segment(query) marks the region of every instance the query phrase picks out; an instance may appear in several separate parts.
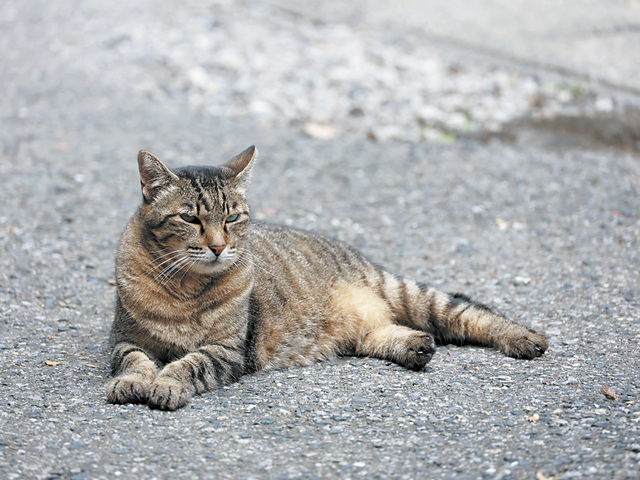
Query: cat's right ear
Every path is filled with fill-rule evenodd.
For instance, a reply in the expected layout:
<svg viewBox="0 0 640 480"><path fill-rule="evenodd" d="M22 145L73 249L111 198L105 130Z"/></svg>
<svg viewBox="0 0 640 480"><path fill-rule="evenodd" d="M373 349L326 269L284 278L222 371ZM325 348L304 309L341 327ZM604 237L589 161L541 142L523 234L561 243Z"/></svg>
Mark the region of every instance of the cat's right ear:
<svg viewBox="0 0 640 480"><path fill-rule="evenodd" d="M258 154L257 149L253 144L221 167L227 172L228 177L234 182L243 193L250 177L251 171Z"/></svg>
<svg viewBox="0 0 640 480"><path fill-rule="evenodd" d="M150 203L158 194L163 189L170 185L173 181L179 178L165 166L159 159L149 152L145 151L140 151L138 155L138 162L142 194L145 202Z"/></svg>

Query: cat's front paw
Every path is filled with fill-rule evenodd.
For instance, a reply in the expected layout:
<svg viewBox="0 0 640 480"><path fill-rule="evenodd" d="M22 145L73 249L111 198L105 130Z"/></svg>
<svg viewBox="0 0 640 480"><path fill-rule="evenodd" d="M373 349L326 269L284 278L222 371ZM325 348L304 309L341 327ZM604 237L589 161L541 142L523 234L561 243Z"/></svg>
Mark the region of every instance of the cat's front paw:
<svg viewBox="0 0 640 480"><path fill-rule="evenodd" d="M112 379L107 386L107 397L109 402L115 404L138 403L147 403L150 387L150 382L142 380L138 375L124 375Z"/></svg>
<svg viewBox="0 0 640 480"><path fill-rule="evenodd" d="M513 339L501 349L507 356L520 359L532 359L541 356L548 348L548 341L544 336L530 329L524 329L525 331L519 336Z"/></svg>
<svg viewBox="0 0 640 480"><path fill-rule="evenodd" d="M190 396L190 392L182 382L167 376L160 376L152 383L148 403L149 407L164 410L176 410L184 406L187 402Z"/></svg>

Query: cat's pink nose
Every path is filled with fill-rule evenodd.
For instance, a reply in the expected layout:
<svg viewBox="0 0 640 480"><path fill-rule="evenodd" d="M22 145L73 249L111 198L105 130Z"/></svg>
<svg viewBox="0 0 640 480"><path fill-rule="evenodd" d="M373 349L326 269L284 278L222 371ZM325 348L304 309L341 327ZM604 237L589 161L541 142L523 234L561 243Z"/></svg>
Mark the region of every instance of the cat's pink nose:
<svg viewBox="0 0 640 480"><path fill-rule="evenodd" d="M223 245L210 245L209 247L213 252L216 256L216 257L220 255L226 247L226 244L221 244Z"/></svg>

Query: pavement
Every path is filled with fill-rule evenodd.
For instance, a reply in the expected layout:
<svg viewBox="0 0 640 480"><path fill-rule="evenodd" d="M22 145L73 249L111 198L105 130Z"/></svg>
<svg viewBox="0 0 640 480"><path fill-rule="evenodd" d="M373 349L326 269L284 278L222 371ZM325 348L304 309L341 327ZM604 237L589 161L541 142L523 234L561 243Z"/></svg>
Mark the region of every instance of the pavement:
<svg viewBox="0 0 640 480"><path fill-rule="evenodd" d="M640 477L640 157L634 148L611 148L599 141L577 146L560 133L547 143L535 128L516 141L502 141L499 130L484 141L456 134L417 140L363 134L327 114L333 124L277 102L293 90L284 74L280 93L268 77L282 57L258 55L281 44L314 57L323 42L366 37L367 55L408 55L416 49L389 43L410 28L401 22L354 24L353 17L318 20L314 14L258 2L142 1L129 5L98 1L4 1L0 7L0 206L0 477L10 479L336 478L629 479ZM304 368L265 372L245 377L234 385L195 398L180 412L158 412L139 405L109 405L103 392L109 376L107 340L113 311L113 260L119 236L140 200L135 158L139 149L151 150L170 166L220 163L254 143L261 150L249 196L257 219L312 229L343 239L395 272L452 291L463 291L549 336L551 347L541 359L518 362L489 349L441 345L425 372L410 372L383 361L349 357ZM611 99L611 118L636 101L633 85L620 83L603 67L590 67L603 82L586 82L576 67L564 71L491 53L490 47L447 45L426 35L419 40L445 66L456 64L479 82L492 72L514 72L515 84L532 85L529 78L580 86L588 100ZM586 3L542 3L528 12L531 28L562 18L569 25L582 25ZM456 21L441 21L462 40L468 34L464 18L481 5L483 18L501 18L502 2L482 2ZM241 74L246 59L254 59L252 75L268 86L282 122L253 96L260 84ZM633 25L635 2L619 2L607 9L607 25ZM494 90L471 95L457 82L451 92L483 104L497 98ZM518 32L510 22L498 21L486 42ZM366 109L356 117L381 131L390 127ZM595 52L608 46L607 36L589 35ZM543 47L553 51L553 37L538 29ZM296 81L325 75L298 69ZM374 18L374 4L352 2ZM621 73L640 63L620 61ZM228 45L224 63L214 53ZM594 55L615 65L618 57ZM527 41L511 42L512 54ZM569 65L591 61L586 54ZM327 87L327 98L341 97ZM436 12L457 11L440 5Z"/></svg>
<svg viewBox="0 0 640 480"><path fill-rule="evenodd" d="M623 90L640 93L640 51L637 47L640 41L640 2L636 0L619 0L607 2L591 1L563 1L543 0L532 3L522 0L484 0L473 2L462 0L441 1L437 0L399 0L392 2L381 0L357 0L348 2L337 0L295 2L291 0L269 0L274 4L323 21L344 23L369 28L382 28L428 36L432 40L464 47L546 70L552 70Z"/></svg>

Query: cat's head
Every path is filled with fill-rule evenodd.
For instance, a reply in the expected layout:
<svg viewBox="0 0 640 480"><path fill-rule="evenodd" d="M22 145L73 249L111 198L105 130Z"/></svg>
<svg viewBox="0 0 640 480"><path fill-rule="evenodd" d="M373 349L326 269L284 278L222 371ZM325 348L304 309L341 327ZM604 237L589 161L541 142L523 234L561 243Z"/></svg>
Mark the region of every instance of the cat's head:
<svg viewBox="0 0 640 480"><path fill-rule="evenodd" d="M237 262L248 231L250 220L250 210L246 200L246 187L257 152L255 147L251 146L221 167L184 167L171 170L152 154L145 151L139 152L138 159L143 202L138 213L145 247L156 260L157 273L167 278L189 273L208 274L226 270Z"/></svg>

